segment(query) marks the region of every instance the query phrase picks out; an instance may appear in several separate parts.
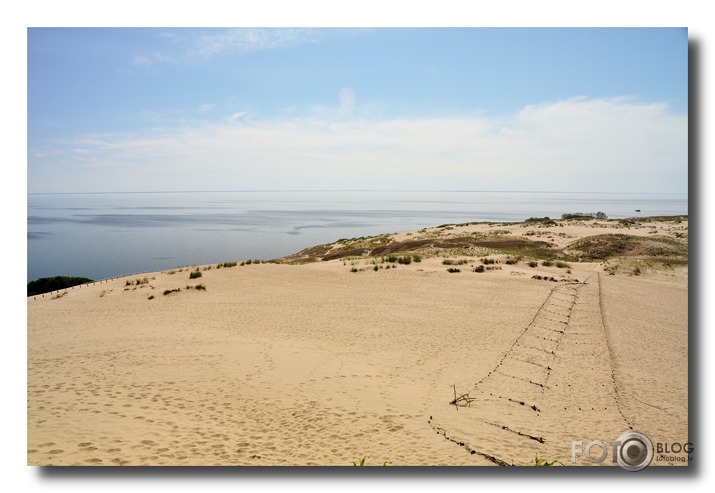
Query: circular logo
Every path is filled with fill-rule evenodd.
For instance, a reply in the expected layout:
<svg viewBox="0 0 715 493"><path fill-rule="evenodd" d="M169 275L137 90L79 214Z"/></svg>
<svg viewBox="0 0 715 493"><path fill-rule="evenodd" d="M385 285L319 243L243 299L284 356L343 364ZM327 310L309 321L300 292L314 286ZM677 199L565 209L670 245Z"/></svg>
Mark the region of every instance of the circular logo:
<svg viewBox="0 0 715 493"><path fill-rule="evenodd" d="M635 431L630 431L621 435L618 439L620 443L620 447L618 448L617 459L618 464L623 468L630 471L638 471L648 466L651 462L653 458L653 447L651 441L645 434Z"/></svg>

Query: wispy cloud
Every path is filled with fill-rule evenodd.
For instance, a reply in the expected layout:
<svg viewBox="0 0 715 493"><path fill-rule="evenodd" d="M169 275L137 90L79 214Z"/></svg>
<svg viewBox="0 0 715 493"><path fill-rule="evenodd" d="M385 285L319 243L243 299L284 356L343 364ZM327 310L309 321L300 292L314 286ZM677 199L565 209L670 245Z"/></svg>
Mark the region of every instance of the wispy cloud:
<svg viewBox="0 0 715 493"><path fill-rule="evenodd" d="M235 188L325 188L334 189L361 188L486 189L628 191L685 191L687 186L687 116L672 114L664 104L642 104L624 99L599 99L575 98L551 103L528 106L508 117L492 118L483 115L470 117L398 119L346 118L337 111L332 117L326 113L261 120L242 118L246 113L236 113L222 123L189 123L135 135L94 135L67 144L91 152L64 158L64 177L73 175L72 166L111 167L112 182L127 188L135 178L135 169L140 169L149 189L186 189L189 182L198 189Z"/></svg>
<svg viewBox="0 0 715 493"><path fill-rule="evenodd" d="M234 122L247 115L249 113L246 111L242 111L240 112L236 112L227 117L226 121L230 122Z"/></svg>
<svg viewBox="0 0 715 493"><path fill-rule="evenodd" d="M135 66L143 68L148 70L154 67L159 64L176 63L176 59L158 51L148 54L137 55L131 59L131 64Z"/></svg>
<svg viewBox="0 0 715 493"><path fill-rule="evenodd" d="M273 49L291 45L316 41L318 35L317 31L309 29L277 28L236 28L221 31L217 33L202 33L195 37L189 50L190 55L210 56L225 52L242 52Z"/></svg>

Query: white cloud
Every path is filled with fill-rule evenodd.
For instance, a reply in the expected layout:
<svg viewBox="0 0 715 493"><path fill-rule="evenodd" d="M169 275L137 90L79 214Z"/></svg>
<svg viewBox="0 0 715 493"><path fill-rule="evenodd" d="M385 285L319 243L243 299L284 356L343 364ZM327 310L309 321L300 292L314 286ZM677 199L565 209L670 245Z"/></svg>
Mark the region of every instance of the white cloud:
<svg viewBox="0 0 715 493"><path fill-rule="evenodd" d="M687 116L671 114L664 104L638 104L624 99L596 99L578 98L526 107L510 117L492 118L483 115L470 117L397 119L346 118L342 115L323 113L269 120L245 120L245 112L235 113L223 123L184 123L180 127L157 129L137 135L95 135L73 142L70 146L92 151L76 161L63 161L69 165L100 165L113 168L117 182L135 180L136 168L141 168L149 189L323 188L330 189L363 188L602 191L687 191Z"/></svg>
<svg viewBox="0 0 715 493"><path fill-rule="evenodd" d="M197 111L199 112L197 113L205 113L207 112L216 106L215 104L202 104Z"/></svg>

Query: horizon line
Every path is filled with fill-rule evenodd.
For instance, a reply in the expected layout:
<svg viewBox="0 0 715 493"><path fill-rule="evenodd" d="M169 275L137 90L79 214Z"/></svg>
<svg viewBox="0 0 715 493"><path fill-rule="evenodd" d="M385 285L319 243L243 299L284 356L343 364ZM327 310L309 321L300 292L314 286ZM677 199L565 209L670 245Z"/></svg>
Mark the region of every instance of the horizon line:
<svg viewBox="0 0 715 493"><path fill-rule="evenodd" d="M59 194L68 195L93 194L149 194L172 193L250 193L273 192L410 192L433 193L564 193L621 194L669 194L688 195L688 191L682 192L622 192L600 191L569 191L547 190L481 190L459 189L247 189L243 190L239 189L237 190L160 190L138 191L103 191L81 192L27 192L27 195L55 195Z"/></svg>

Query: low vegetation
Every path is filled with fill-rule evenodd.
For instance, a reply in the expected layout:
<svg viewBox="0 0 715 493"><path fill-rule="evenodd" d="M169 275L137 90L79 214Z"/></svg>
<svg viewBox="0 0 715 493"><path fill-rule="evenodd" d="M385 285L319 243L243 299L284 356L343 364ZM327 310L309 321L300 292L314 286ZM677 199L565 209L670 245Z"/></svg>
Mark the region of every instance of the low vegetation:
<svg viewBox="0 0 715 493"><path fill-rule="evenodd" d="M575 241L565 247L564 251L577 258L584 260L602 260L618 256L641 257L664 257L676 259L687 259L688 251L687 244L674 239L658 236L650 236L646 237L621 234L604 234L583 238Z"/></svg>
<svg viewBox="0 0 715 493"><path fill-rule="evenodd" d="M489 266L489 255L502 255L507 258L494 262L515 265L526 259L527 265L537 267L543 262L545 267L554 266L563 269L571 269L567 262L598 261L618 256L634 256L642 258L658 258L687 261L687 223L678 227L667 237L652 233L647 236L632 236L620 234L597 235L577 240L561 248L550 236L548 241L533 239L546 235L568 238L569 234L550 231L540 232L538 228L548 228L555 225L563 226L569 221L589 220L598 219L615 228L624 226L637 228L648 227L646 223L653 219L666 220L675 226L687 220L688 216L670 216L659 218L633 218L625 220L609 220L604 212L586 212L564 213L561 219L554 220L549 217L531 217L521 223L472 222L459 224L444 224L434 228L426 228L399 236L384 235L346 239L305 249L297 254L275 260L276 263L292 263L296 264L339 259L348 260L365 259L374 263L405 264L422 261L424 257L443 257L443 265L460 265L471 262L475 258L487 258L481 262ZM534 228L522 234L512 234L508 229L487 229L483 231L460 231L459 228L475 224L495 226L519 224L527 228ZM457 259L453 257L466 257L471 259Z"/></svg>
<svg viewBox="0 0 715 493"><path fill-rule="evenodd" d="M353 466L366 466L366 462L365 464L366 458L363 458L357 462L353 461ZM389 462L385 462L384 461L383 466L387 466Z"/></svg>
<svg viewBox="0 0 715 493"><path fill-rule="evenodd" d="M149 283L149 279L147 277L143 277L145 278L131 280L127 280L125 284L125 286L139 286L146 285Z"/></svg>
<svg viewBox="0 0 715 493"><path fill-rule="evenodd" d="M538 275L535 275L531 277L533 278L531 279L542 280L550 281L555 282L559 282L554 277L542 276Z"/></svg>
<svg viewBox="0 0 715 493"><path fill-rule="evenodd" d="M534 460L533 465L534 466L553 466L560 461L556 460L553 460L549 461L537 455Z"/></svg>
<svg viewBox="0 0 715 493"><path fill-rule="evenodd" d="M468 259L451 260L453 259L444 259L442 262L443 265L463 265L468 263Z"/></svg>

